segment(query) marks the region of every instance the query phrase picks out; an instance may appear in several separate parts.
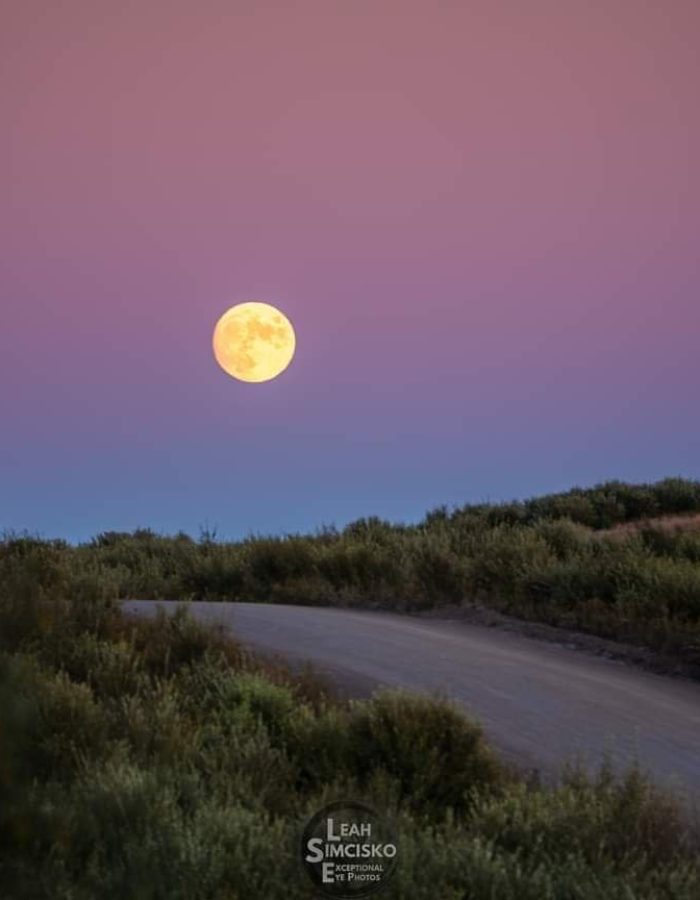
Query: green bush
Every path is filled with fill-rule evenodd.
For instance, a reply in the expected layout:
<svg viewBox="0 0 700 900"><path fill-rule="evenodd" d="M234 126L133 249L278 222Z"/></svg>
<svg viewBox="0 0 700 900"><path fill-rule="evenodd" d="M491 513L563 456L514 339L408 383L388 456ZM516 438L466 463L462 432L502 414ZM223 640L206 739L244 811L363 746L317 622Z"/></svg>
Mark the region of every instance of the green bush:
<svg viewBox="0 0 700 900"><path fill-rule="evenodd" d="M449 547L449 542L432 535L427 535L413 542L413 546L408 550L411 569L409 577L414 586L410 599L414 600L413 606L430 607L440 603L459 603L465 598L467 585L467 573L464 561Z"/></svg>
<svg viewBox="0 0 700 900"><path fill-rule="evenodd" d="M398 782L402 796L415 812L428 814L434 819L440 819L451 811L462 812L468 807L474 793L501 786L505 779L504 771L484 744L480 728L466 719L462 713L446 700L439 700L392 691L376 694L372 701L355 703L349 729L353 760L358 773L381 769ZM444 772L449 772L451 777L445 778Z"/></svg>

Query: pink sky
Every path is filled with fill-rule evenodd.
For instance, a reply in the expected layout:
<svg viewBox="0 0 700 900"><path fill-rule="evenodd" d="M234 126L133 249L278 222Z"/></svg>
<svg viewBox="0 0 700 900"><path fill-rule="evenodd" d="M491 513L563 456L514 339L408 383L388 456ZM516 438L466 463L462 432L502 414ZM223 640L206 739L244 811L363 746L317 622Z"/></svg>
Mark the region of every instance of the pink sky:
<svg viewBox="0 0 700 900"><path fill-rule="evenodd" d="M700 476L698 394L700 159L700 6L695 2L350 2L126 2L115 4L14 0L6 5L0 59L3 118L2 309L0 324L1 421L0 478L5 493L0 525L74 537L142 524L194 532L205 520L227 534L305 528L366 514L412 519L438 503L516 496L609 478L650 479L669 474ZM295 322L298 357L280 380L258 388L236 384L219 371L210 355L210 329L227 306L251 298L275 303Z"/></svg>

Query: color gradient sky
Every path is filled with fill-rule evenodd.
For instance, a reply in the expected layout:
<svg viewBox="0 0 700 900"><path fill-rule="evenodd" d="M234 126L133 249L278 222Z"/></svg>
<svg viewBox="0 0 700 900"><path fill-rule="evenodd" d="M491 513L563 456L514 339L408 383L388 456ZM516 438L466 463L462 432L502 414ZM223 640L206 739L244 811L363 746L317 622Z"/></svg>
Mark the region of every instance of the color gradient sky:
<svg viewBox="0 0 700 900"><path fill-rule="evenodd" d="M217 530L222 537L304 530L372 514L409 522L437 504L520 497L610 478L648 480L672 474L700 477L699 347L700 223L700 5L694 0L530 0L399 0L199 0L122 0L9 0L4 7L0 60L3 297L0 324L0 526L80 540L107 529ZM236 383L218 368L211 354L211 329L225 308L249 298L275 303L293 320L298 337L297 357L280 379L259 386Z"/></svg>

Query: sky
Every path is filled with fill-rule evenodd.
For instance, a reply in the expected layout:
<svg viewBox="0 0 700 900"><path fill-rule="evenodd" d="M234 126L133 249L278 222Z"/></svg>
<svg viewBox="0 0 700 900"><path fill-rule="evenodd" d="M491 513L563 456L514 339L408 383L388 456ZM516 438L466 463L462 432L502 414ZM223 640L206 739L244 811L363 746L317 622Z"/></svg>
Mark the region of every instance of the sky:
<svg viewBox="0 0 700 900"><path fill-rule="evenodd" d="M226 538L305 531L374 514L395 521L415 521L437 505L517 498L615 478L645 482L673 474L699 478L700 198L700 5L694 0L530 0L298 0L121 0L7 0L0 37L0 189L0 527L79 541L103 531L145 527L197 536L205 527ZM295 325L298 352L280 378L258 385L238 383L218 368L211 351L212 328L226 308L249 299L276 304Z"/></svg>

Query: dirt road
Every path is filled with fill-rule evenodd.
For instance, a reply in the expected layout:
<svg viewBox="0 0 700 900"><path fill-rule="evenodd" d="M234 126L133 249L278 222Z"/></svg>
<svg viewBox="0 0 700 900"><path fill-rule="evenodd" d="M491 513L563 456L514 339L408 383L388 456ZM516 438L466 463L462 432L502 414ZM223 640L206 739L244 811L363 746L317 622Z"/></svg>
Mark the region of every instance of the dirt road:
<svg viewBox="0 0 700 900"><path fill-rule="evenodd" d="M192 615L201 620L224 623L244 643L265 652L281 655L294 662L310 661L352 695L365 695L381 684L418 691L446 693L480 720L490 740L505 756L526 767L537 768L546 777L555 773L562 762L578 757L584 764L596 766L607 753L616 767L638 760L660 784L675 786L695 802L700 801L700 684L669 678L520 635L458 621L431 619L377 612L280 605L197 602L190 605ZM154 613L156 601L128 601L124 609L141 614Z"/></svg>

